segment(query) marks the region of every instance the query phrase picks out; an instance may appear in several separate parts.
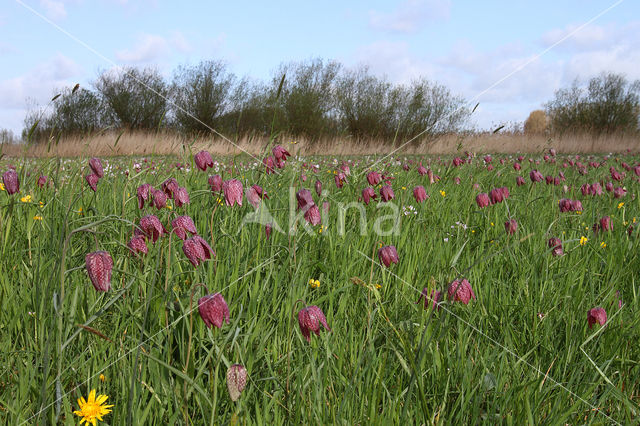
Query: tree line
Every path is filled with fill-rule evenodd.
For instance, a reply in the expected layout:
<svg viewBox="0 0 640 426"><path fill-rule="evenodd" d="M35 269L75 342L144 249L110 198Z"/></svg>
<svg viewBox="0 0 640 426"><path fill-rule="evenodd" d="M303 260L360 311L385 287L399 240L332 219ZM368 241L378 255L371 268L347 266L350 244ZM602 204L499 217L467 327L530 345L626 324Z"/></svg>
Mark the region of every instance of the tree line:
<svg viewBox="0 0 640 426"><path fill-rule="evenodd" d="M376 76L365 66L348 69L336 61L313 60L281 64L265 82L235 76L223 61L211 60L176 68L171 79L165 79L156 69L127 67L103 72L86 88L76 87L63 89L45 109L29 111L25 119L23 140L43 141L70 135L83 135L106 130L155 131L174 131L189 137L208 135L214 130L231 138L289 136L314 140L339 137L356 141L377 140L402 142L420 136L425 138L467 130L471 113L462 97L455 95L443 85L421 78L406 84L394 84L384 77ZM581 85L577 79L571 87L558 90L552 100L544 104L544 110L534 111L524 124L525 133L610 135L624 133L638 133L640 113L640 81L630 82L622 74L604 73Z"/></svg>
<svg viewBox="0 0 640 426"><path fill-rule="evenodd" d="M327 137L349 137L355 139L405 140L421 134L430 135L460 131L468 121L469 113L462 98L454 95L445 86L423 79L417 79L408 84L393 84L385 78L373 75L366 66L348 70L336 61L315 60L282 64L266 82L236 77L222 61L204 61L192 66L182 66L175 70L172 80L167 82L155 68L127 68L102 72L89 88L65 88L46 110L33 110L26 115L23 135L24 139L44 140L61 135L79 135L109 129L123 129L135 131L171 130L190 137L210 134L212 129L227 136L240 137L285 135L316 140Z"/></svg>

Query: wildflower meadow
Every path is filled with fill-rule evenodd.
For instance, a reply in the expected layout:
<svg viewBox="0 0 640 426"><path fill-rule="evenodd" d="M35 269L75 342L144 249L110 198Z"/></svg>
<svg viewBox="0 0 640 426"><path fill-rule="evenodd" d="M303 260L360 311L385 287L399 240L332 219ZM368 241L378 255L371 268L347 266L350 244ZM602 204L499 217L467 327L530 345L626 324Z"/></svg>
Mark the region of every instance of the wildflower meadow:
<svg viewBox="0 0 640 426"><path fill-rule="evenodd" d="M93 157L38 159L0 158L0 359L0 423L15 425L52 424L345 424L634 424L640 417L640 279L640 157L637 152L602 155L558 153L552 148L536 154L513 155L464 152L448 156L299 156L285 143L273 144L262 156L215 156L204 150L175 156Z"/></svg>

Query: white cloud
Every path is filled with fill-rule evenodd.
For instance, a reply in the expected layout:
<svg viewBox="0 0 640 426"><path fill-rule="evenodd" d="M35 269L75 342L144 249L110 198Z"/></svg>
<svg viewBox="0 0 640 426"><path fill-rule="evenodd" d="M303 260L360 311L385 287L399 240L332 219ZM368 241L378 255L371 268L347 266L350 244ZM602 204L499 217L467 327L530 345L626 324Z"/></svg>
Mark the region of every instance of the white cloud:
<svg viewBox="0 0 640 426"><path fill-rule="evenodd" d="M67 15L65 5L63 1L49 0L40 0L40 5L44 10L47 17L54 21L64 19Z"/></svg>
<svg viewBox="0 0 640 426"><path fill-rule="evenodd" d="M71 78L78 78L83 70L72 60L58 53L57 55L42 63L23 75L0 81L0 116L4 117L0 127L6 127L18 132L28 109L28 99L38 105L46 105L53 95L55 90L77 83ZM16 117L21 117L18 123Z"/></svg>
<svg viewBox="0 0 640 426"><path fill-rule="evenodd" d="M166 58L174 52L183 53L191 52L192 48L185 36L180 31L176 31L168 38L155 34L143 34L139 36L137 42L132 48L120 50L116 52L116 57L119 61L132 64L146 64L155 63L162 59Z"/></svg>
<svg viewBox="0 0 640 426"><path fill-rule="evenodd" d="M356 62L352 65L363 64L368 66L374 74L387 76L392 81L398 83L408 83L413 79L423 76L429 78L433 76L433 67L427 62L419 59L413 56L409 50L408 44L404 42L397 42L379 41L363 47L357 51L353 57Z"/></svg>
<svg viewBox="0 0 640 426"><path fill-rule="evenodd" d="M449 0L405 0L397 9L389 13L383 13L376 11L370 11L369 24L371 28L386 31L404 33L410 33L418 31L423 24L428 21L442 20L448 18L450 13L451 3Z"/></svg>

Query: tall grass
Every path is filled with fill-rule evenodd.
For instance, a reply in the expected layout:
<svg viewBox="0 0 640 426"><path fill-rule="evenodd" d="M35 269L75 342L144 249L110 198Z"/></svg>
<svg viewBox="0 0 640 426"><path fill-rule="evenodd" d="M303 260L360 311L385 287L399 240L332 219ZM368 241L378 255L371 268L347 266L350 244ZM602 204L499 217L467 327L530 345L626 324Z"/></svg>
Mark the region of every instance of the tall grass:
<svg viewBox="0 0 640 426"><path fill-rule="evenodd" d="M480 162L455 169L432 158L409 158L430 166L443 179L430 187L427 178L401 168L408 158L383 166L393 180L397 205L414 205L418 214L402 215L400 234L381 237L371 232L374 221L389 212L373 204L367 207L368 233L360 236L358 214L348 211L344 236L337 233L338 202L354 201L366 183L363 173L376 157L352 157L350 182L339 191L332 184L337 163L331 156L291 161L279 175L264 176L247 157L220 159L219 171L267 190L269 210L286 231L289 219L289 186L311 188L316 177L324 183L331 204L329 228L291 234L274 233L268 241L260 224L239 225L252 206L226 207L208 190L207 173L173 167L176 162L191 164L190 156L177 157L146 156L157 166L135 173L132 158L113 158L94 195L82 180L86 159L28 159L20 165L21 195L10 197L1 191L0 230L0 419L7 424L75 424L76 399L94 388L108 396L114 411L105 418L110 424L284 424L311 424L610 423L629 424L638 421L639 367L638 233L629 238L624 225L640 218L638 183L629 178L623 207L609 195L587 199L578 194L580 184L608 178L606 167L590 170L588 177L548 162L535 166L545 175L563 171L572 190L541 184L516 187L510 161L490 172ZM195 268L187 261L175 236L159 240L143 260L130 256L125 246L140 216L155 213L165 225L175 215L190 214L200 234L213 245L218 257ZM156 187L170 176L188 189L192 203L181 208L137 210L135 187L147 181ZM470 281L478 298L468 305L448 304L433 312L416 303L423 287L442 289L461 273ZM207 329L194 310L196 299L204 294L199 282L228 301L232 320L221 329ZM94 292L84 268L84 255L98 249L109 251L115 261L111 292ZM332 330L305 341L293 316L301 306L298 299L323 309ZM237 404L228 399L224 378L227 367L235 362L247 366L248 385ZM479 183L484 191L506 184L512 190L508 201L480 210L475 206L473 183ZM387 270L370 257L381 243L397 246L400 262ZM585 313L594 306L604 306L610 316L606 327L588 329ZM582 198L583 213L559 213L556 202L561 197ZM590 226L605 214L613 218L614 232L594 235ZM562 239L566 256L552 258L546 242L553 235ZM299 179L303 160L320 166L320 171L304 184ZM416 205L410 190L418 183L426 186L431 199ZM502 225L511 216L519 221L518 235L508 238ZM34 183L40 173L48 174L56 185L39 190ZM320 288L309 287L309 278L320 280ZM634 165L639 158L628 156L622 159ZM462 185L452 184L455 176L461 177ZM19 200L29 193L32 201ZM581 246L581 235L590 240Z"/></svg>

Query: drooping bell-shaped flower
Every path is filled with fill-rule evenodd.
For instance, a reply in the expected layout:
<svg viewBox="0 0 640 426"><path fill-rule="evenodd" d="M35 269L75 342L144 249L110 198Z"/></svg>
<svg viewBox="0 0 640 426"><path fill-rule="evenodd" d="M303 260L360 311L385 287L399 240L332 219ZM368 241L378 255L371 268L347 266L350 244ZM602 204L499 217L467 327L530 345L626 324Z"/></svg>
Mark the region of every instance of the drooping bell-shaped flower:
<svg viewBox="0 0 640 426"><path fill-rule="evenodd" d="M430 306L432 309L439 310L440 308L439 304L443 299L443 293L437 290L433 290L429 293L428 289L425 287L422 291L416 304L420 303L423 298L424 300L424 310L428 309Z"/></svg>
<svg viewBox="0 0 640 426"><path fill-rule="evenodd" d="M105 251L95 251L97 252L88 253L85 257L86 270L93 285L97 291L106 292L111 288L111 279L112 275L113 261L109 253Z"/></svg>
<svg viewBox="0 0 640 426"><path fill-rule="evenodd" d="M223 182L222 189L224 194L225 202L227 206L233 206L237 203L238 205L242 206L243 194L243 185L239 180L235 179L231 179Z"/></svg>
<svg viewBox="0 0 640 426"><path fill-rule="evenodd" d="M6 192L10 195L14 194L19 192L19 182L18 175L15 170L7 170L3 175L3 181L5 188Z"/></svg>
<svg viewBox="0 0 640 426"><path fill-rule="evenodd" d="M368 205L371 199L373 199L377 198L377 195L372 187L367 187L362 190L362 198L365 204Z"/></svg>
<svg viewBox="0 0 640 426"><path fill-rule="evenodd" d="M471 299L477 299L470 284L467 279L462 279L462 281L456 280L449 284L448 291L448 296L450 300L457 301L468 304Z"/></svg>
<svg viewBox="0 0 640 426"><path fill-rule="evenodd" d="M204 261L212 258L216 254L213 250L205 240L198 235L194 235L194 236L183 241L183 251L187 258L193 265L193 266L197 266Z"/></svg>
<svg viewBox="0 0 640 426"><path fill-rule="evenodd" d="M190 204L190 198L186 188L182 187L178 187L176 191L174 193L174 200L177 207L180 207L186 204Z"/></svg>
<svg viewBox="0 0 640 426"><path fill-rule="evenodd" d="M196 167L203 171L204 171L209 167L213 167L213 161L211 156L209 152L205 150L203 150L194 155L194 160Z"/></svg>
<svg viewBox="0 0 640 426"><path fill-rule="evenodd" d="M388 246L384 246L379 249L378 252L379 261L387 267L389 267L391 263L397 264L399 260L397 251L395 246L390 245Z"/></svg>
<svg viewBox="0 0 640 426"><path fill-rule="evenodd" d="M606 323L607 319L607 315L605 310L600 307L596 307L589 310L587 316L589 328L591 328L596 323L602 326Z"/></svg>
<svg viewBox="0 0 640 426"><path fill-rule="evenodd" d="M144 184L139 186L136 191L137 193L138 206L140 210L141 209L143 208L145 203L149 198L150 193L154 190L152 186L150 184L146 183Z"/></svg>
<svg viewBox="0 0 640 426"><path fill-rule="evenodd" d="M174 178L168 178L168 179L164 181L161 185L162 190L169 198L173 198L174 194L178 189L179 185L176 179Z"/></svg>
<svg viewBox="0 0 640 426"><path fill-rule="evenodd" d="M217 193L221 191L222 189L222 183L223 185L222 177L219 175L212 175L214 176L209 176L208 180L208 184L210 185L211 190L213 193Z"/></svg>
<svg viewBox="0 0 640 426"><path fill-rule="evenodd" d="M324 314L320 308L316 306L308 306L299 311L298 318L299 326L304 338L310 343L310 333L312 332L319 336L321 324L329 333L331 330L328 325Z"/></svg>
<svg viewBox="0 0 640 426"><path fill-rule="evenodd" d="M198 311L205 324L209 328L213 327L221 328L224 322L229 323L230 316L228 306L223 296L219 293L211 294L201 297L198 301Z"/></svg>
<svg viewBox="0 0 640 426"><path fill-rule="evenodd" d="M157 217L153 215L148 215L140 218L140 227L146 237L150 239L155 243L159 237L167 233L165 228Z"/></svg>
<svg viewBox="0 0 640 426"><path fill-rule="evenodd" d="M415 199L417 203L421 203L425 201L425 200L430 197L426 194L426 191L424 187L420 185L421 186L416 186L413 190L413 194Z"/></svg>
<svg viewBox="0 0 640 426"><path fill-rule="evenodd" d="M186 233L188 232L193 235L198 234L194 223L190 216L179 216L174 219L171 223L172 228L172 232L181 239L184 240L186 239Z"/></svg>
<svg viewBox="0 0 640 426"><path fill-rule="evenodd" d="M89 165L93 173L94 174L99 178L105 177L104 176L104 175L102 163L100 159L95 157L94 157L89 160Z"/></svg>
<svg viewBox="0 0 640 426"><path fill-rule="evenodd" d="M148 249L145 240L144 236L135 236L126 244L132 254L136 255L140 253L144 254L148 254Z"/></svg>
<svg viewBox="0 0 640 426"><path fill-rule="evenodd" d="M89 185L91 189L95 192L97 191L97 185L100 178L96 175L96 174L93 173L86 175L85 178L86 181Z"/></svg>

